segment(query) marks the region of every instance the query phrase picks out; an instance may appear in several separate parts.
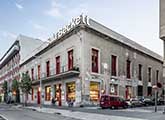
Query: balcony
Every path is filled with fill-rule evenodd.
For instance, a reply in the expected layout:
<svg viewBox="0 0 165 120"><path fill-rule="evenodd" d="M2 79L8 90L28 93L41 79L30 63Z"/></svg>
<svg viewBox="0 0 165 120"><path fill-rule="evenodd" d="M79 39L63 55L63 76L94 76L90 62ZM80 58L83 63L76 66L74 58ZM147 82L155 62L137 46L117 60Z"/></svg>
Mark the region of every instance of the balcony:
<svg viewBox="0 0 165 120"><path fill-rule="evenodd" d="M39 80L37 76L35 76L33 81L32 82L33 85L36 85L40 83L40 81L41 79L42 83L45 83L57 80L57 79L61 79L62 80L64 78L70 77L77 76L80 74L79 67L72 67L74 68L70 70L69 71L67 67L69 67L67 65L63 66L62 66L60 70L60 73L58 74L56 74L56 69L54 69L50 70L50 74L48 77L46 72L41 73L41 75Z"/></svg>

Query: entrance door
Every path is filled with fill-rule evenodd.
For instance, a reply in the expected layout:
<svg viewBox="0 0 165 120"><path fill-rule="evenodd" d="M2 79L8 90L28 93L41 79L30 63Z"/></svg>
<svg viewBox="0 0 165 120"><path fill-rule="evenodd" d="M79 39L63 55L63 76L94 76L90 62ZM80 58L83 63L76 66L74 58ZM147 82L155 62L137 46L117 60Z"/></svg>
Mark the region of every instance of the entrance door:
<svg viewBox="0 0 165 120"><path fill-rule="evenodd" d="M62 105L61 96L61 84L57 84L56 86L55 84L55 97L58 103L58 106L61 106Z"/></svg>
<svg viewBox="0 0 165 120"><path fill-rule="evenodd" d="M41 101L40 100L40 92L38 87L37 96L37 102L39 105Z"/></svg>

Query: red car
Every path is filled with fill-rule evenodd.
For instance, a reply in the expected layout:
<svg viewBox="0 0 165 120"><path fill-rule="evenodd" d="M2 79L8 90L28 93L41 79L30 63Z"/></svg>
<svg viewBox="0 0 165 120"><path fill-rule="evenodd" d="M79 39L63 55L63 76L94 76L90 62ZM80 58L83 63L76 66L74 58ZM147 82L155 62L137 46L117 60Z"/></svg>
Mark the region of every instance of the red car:
<svg viewBox="0 0 165 120"><path fill-rule="evenodd" d="M122 98L118 96L104 95L102 95L100 101L100 107L103 108L113 108L111 109L122 107L123 108L127 108L128 106L128 105L123 98Z"/></svg>

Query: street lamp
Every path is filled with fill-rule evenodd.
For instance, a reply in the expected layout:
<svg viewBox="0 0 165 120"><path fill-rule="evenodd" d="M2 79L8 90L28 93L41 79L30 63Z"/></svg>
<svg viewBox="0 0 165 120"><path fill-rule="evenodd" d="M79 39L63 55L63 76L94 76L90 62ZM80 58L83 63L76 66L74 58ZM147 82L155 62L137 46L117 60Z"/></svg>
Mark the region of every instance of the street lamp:
<svg viewBox="0 0 165 120"><path fill-rule="evenodd" d="M153 85L152 87L155 91L155 112L157 112L157 89L158 89L157 85Z"/></svg>
<svg viewBox="0 0 165 120"><path fill-rule="evenodd" d="M42 107L42 83L41 76L39 80L40 80L40 86L38 90L40 94L40 110ZM38 57L41 61L41 57L37 56L32 56L37 59ZM37 64L37 63L36 62L36 64ZM40 73L40 75L41 75L41 74Z"/></svg>
<svg viewBox="0 0 165 120"><path fill-rule="evenodd" d="M165 114L165 80L163 86L164 91L163 95L164 103L164 109L163 114Z"/></svg>

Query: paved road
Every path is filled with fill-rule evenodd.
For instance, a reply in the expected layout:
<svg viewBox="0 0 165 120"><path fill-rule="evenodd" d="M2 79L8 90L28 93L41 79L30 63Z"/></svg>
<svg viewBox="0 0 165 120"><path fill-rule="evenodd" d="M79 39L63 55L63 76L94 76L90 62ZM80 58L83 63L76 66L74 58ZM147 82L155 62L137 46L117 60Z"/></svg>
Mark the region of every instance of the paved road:
<svg viewBox="0 0 165 120"><path fill-rule="evenodd" d="M142 107L138 108L122 109L113 110L107 109L100 109L96 107L92 107L76 108L66 108L68 107L62 108L58 108L54 109L53 107L53 110L58 111L55 113L58 113L61 109L61 111L63 110L66 112L60 112L62 115L53 114L56 112L52 112L52 114L49 114L51 110L51 108L47 108L49 113L42 113L26 109L19 108L15 108L7 105L0 105L0 114L1 114L10 120L19 120L20 118L24 120L66 120L74 120L78 119L87 120L97 120L95 119L101 120L100 117L105 119L107 120L111 120L113 119L118 120L122 119L127 120L135 120L139 119L144 120L165 120L165 115L162 114L163 108L163 106L159 106L158 108L158 112L156 114L154 111L154 107ZM126 119L129 118L131 119Z"/></svg>
<svg viewBox="0 0 165 120"><path fill-rule="evenodd" d="M30 110L24 109L18 108L20 109L16 108L12 107L13 106L3 105L1 103L0 108L0 117L1 115L2 116L8 119L9 120L20 120L18 119L27 120L76 120L76 119L69 117L65 117L60 115L54 114L42 113ZM2 120L4 119L1 119L1 116L0 118L0 120Z"/></svg>

